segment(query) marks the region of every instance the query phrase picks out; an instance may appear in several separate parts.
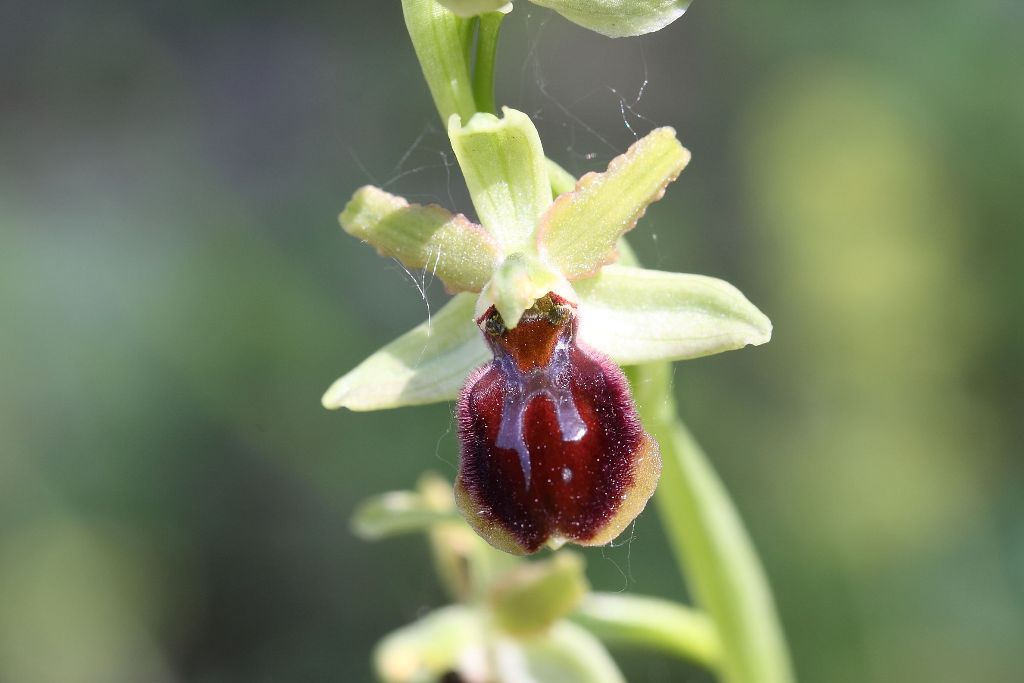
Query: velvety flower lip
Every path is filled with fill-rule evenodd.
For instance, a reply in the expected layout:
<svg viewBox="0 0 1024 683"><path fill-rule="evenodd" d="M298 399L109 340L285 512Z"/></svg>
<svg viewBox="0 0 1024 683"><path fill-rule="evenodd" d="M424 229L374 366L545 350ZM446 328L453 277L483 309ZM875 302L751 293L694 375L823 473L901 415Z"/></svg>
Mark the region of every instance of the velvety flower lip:
<svg viewBox="0 0 1024 683"><path fill-rule="evenodd" d="M654 492L661 466L657 445L641 426L623 372L602 354L577 343L577 316L575 307L557 295L548 295L527 312L514 329L505 328L497 311L491 308L480 321L495 359L469 376L456 410L462 449L455 497L467 520L489 543L510 553L533 553L546 544L559 545L567 540L584 545L601 545L616 537L643 507Z"/></svg>

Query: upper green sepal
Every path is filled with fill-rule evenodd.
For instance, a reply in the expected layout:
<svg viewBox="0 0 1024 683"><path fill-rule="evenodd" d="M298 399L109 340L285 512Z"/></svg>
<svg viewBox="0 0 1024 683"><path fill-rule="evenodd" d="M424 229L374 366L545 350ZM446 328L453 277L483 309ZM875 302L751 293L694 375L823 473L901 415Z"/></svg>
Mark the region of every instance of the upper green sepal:
<svg viewBox="0 0 1024 683"><path fill-rule="evenodd" d="M668 184L677 178L690 159L690 153L678 142L673 128L663 127L653 131L633 144L625 153L615 158L604 173L588 173L579 180L573 191L561 194L544 214L536 233L539 253L571 281L595 275L599 268L616 260L616 244L623 234L634 227L649 205L662 197Z"/></svg>
<svg viewBox="0 0 1024 683"><path fill-rule="evenodd" d="M589 29L611 37L635 36L660 30L682 16L691 0L531 0L535 4L552 9L571 21Z"/></svg>
<svg viewBox="0 0 1024 683"><path fill-rule="evenodd" d="M382 255L394 257L409 268L424 268L442 280L449 291L479 291L488 281L499 260L499 250L493 237L461 214L455 215L436 205L425 206L410 204L402 198L368 185L356 192L339 217L339 222L348 233L376 247Z"/></svg>
<svg viewBox="0 0 1024 683"><path fill-rule="evenodd" d="M480 222L494 236L505 254L533 250L533 234L539 218L551 203L552 197L546 159L537 131L527 114L504 107L502 119L488 113L477 113L465 123L455 114L449 120L448 133Z"/></svg>
<svg viewBox="0 0 1024 683"><path fill-rule="evenodd" d="M489 360L491 356L473 319L476 296L464 293L455 296L429 320L384 346L334 383L323 396L322 403L328 409L345 407L356 412L430 403L455 399L470 371Z"/></svg>
<svg viewBox="0 0 1024 683"><path fill-rule="evenodd" d="M772 329L771 321L737 289L726 281L699 275L671 273L610 264L603 268L598 276L575 283L574 287L579 297L580 340L604 353L621 365L693 358L764 343L770 340Z"/></svg>

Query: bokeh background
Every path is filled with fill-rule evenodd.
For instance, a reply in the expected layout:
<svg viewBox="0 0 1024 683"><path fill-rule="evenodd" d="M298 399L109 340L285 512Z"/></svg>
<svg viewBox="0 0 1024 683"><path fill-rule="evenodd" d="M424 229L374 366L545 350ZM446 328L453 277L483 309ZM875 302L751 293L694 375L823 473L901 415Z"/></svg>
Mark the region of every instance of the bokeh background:
<svg viewBox="0 0 1024 683"><path fill-rule="evenodd" d="M354 188L370 181L412 198L472 210L407 40L398 1L12 1L0 7L0 682L9 683L371 681L369 650L380 636L444 601L418 537L367 545L351 536L347 521L357 501L372 493L408 487L427 469L453 476L457 455L450 404L369 414L327 413L318 399L330 381L444 301L440 286L428 284L426 302L406 272L340 232L334 218ZM736 283L776 324L770 345L681 364L675 373L684 414L736 498L773 582L800 678L807 683L900 682L997 683L1024 680L1024 201L1024 9L1012 0L698 2L681 21L655 36L611 42L521 1L508 19L499 55L499 100L536 115L548 153L576 172L597 168L654 125L674 125L695 159L631 239L648 266L717 275ZM684 597L653 514L645 514L624 543L586 553L592 580L599 588ZM656 656L618 653L632 681L709 680L700 673Z"/></svg>

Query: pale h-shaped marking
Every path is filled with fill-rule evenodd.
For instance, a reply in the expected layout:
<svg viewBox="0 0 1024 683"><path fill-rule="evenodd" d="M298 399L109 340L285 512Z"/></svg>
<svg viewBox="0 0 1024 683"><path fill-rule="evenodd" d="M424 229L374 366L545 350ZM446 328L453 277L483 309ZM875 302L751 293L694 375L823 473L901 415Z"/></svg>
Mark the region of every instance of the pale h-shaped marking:
<svg viewBox="0 0 1024 683"><path fill-rule="evenodd" d="M524 373L520 369L512 356L508 354L496 354L496 366L506 380L502 411L502 416L496 443L496 447L515 450L518 455L526 486L529 490L531 479L531 465L529 451L523 436L523 424L526 410L533 399L539 396L546 396L554 405L562 440L568 442L580 441L587 432L587 427L580 416L570 389L570 366L571 344L568 339L558 339L547 366L536 367Z"/></svg>

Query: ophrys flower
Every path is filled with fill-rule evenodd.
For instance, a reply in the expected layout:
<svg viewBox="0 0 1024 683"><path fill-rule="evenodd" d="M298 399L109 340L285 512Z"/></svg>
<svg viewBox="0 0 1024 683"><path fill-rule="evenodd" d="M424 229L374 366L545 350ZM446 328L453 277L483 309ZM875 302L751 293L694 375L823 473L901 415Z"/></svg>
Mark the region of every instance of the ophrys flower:
<svg viewBox="0 0 1024 683"><path fill-rule="evenodd" d="M584 175L573 190L553 198L547 164L537 132L527 115L505 108L503 118L477 113L464 126L457 115L449 121L449 135L470 192L480 224L436 206L418 206L371 186L359 190L339 217L344 229L412 268L428 268L456 295L433 319L390 343L332 385L323 398L325 407L371 410L460 398L458 406L462 455L456 488L462 514L491 543L510 552L533 552L546 543L601 544L613 539L642 509L655 487L659 469L657 446L641 427L619 365L690 358L768 341L771 323L731 285L713 278L647 270L620 264L619 241L684 168L690 157L669 127L656 129L613 160L605 172Z"/></svg>

